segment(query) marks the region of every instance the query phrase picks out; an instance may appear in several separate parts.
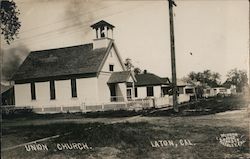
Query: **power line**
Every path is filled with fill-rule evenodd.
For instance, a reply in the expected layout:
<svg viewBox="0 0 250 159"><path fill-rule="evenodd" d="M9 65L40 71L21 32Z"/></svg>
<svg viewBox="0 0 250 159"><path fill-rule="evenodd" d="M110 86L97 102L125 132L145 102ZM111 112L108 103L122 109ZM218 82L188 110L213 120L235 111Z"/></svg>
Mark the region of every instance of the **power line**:
<svg viewBox="0 0 250 159"><path fill-rule="evenodd" d="M21 34L35 30L41 28L46 27L60 23L70 20L72 20L72 18L76 18L82 16L80 15L93 14L89 11L87 12L80 12L80 14L76 16L72 16L67 18L64 18L64 19L53 22L54 23L45 24L35 27L28 29L30 30L25 30L19 33L20 34ZM110 6L108 7L102 7L96 10L96 11L100 10L98 11L108 8L110 8Z"/></svg>
<svg viewBox="0 0 250 159"><path fill-rule="evenodd" d="M18 33L20 34L24 34L23 33L29 32L36 29L46 27L57 24L58 23L64 22L68 20L72 20L72 18L78 18L83 15L93 14L93 11L89 11L85 12L79 12L81 13L75 16L67 17L69 18L64 18L64 19L53 22L54 23L44 24L36 27L30 28L29 30L25 30ZM115 7L112 5L112 6L101 7L97 9L94 10L94 12L98 12L98 11L110 8L111 8ZM118 3L114 4L115 5L119 4L120 6L120 2L118 0ZM96 2L95 4L97 4Z"/></svg>
<svg viewBox="0 0 250 159"><path fill-rule="evenodd" d="M197 2L197 1L202 2L206 1L207 2L211 2L211 1L215 2L222 1L237 1L235 0L176 0L174 1L184 2L188 2L192 1ZM121 1L119 2L126 1L142 1L146 2L153 1L169 1L167 0L102 0L105 1ZM247 0L236 0L239 1L249 1Z"/></svg>
<svg viewBox="0 0 250 159"><path fill-rule="evenodd" d="M74 28L82 27L84 29L85 27L83 26L87 26L90 24L82 24L78 25L80 24L76 25L74 22L74 24L67 26L62 26L64 27L57 29L59 28L56 28L52 30L45 32L30 36L31 37L24 37L22 38L17 41L13 41L15 42L19 42L18 41L22 40L25 40L39 37L40 36L46 36L48 33L48 35L53 32L60 32L68 29L71 28L73 29ZM80 23L83 23L94 22L92 21L94 20L89 20L85 21ZM105 8L109 8L111 7L107 7ZM77 16L74 17L77 18ZM51 23L50 25L52 25Z"/></svg>
<svg viewBox="0 0 250 159"><path fill-rule="evenodd" d="M43 37L47 39L52 39L50 38L46 38L47 35L48 37L53 35L54 34L50 34L54 32L59 33L66 30L70 29L79 28L77 27L82 27L81 29L84 30L87 26L88 28L89 24L83 24L79 25L71 24L73 25L65 26L59 29L55 29L42 33L34 35L30 37L27 37L21 38L15 41L12 42L15 43L22 41L26 41L34 38ZM65 18L67 19L57 21L54 23L48 24L49 26L54 24L69 20L69 18ZM110 6L108 7L102 7L97 10L97 12L106 8L110 8L115 6ZM76 18L85 13L85 12L82 13L77 16L71 17L73 18L75 17ZM81 22L83 23L94 22L92 21L84 21L86 22ZM78 29L75 31L72 32L80 32L78 31L79 29ZM90 10L88 13L87 11L86 13L91 14ZM114 5L119 4L121 3L117 3ZM32 28L34 29L32 30L36 29L38 28ZM115 14L111 14L111 16L113 15ZM190 1L192 0L187 0ZM165 1L167 0L163 0ZM39 28L41 27L37 27Z"/></svg>
<svg viewBox="0 0 250 159"><path fill-rule="evenodd" d="M61 31L66 30L69 28L73 28L71 29L76 28L80 26L78 25L73 24L69 26L65 26L59 29L53 29L53 30L38 34L34 35L30 37L24 37L19 40L16 41L24 40L37 37L41 36L45 36L46 34L50 34L52 32L57 32ZM55 24L67 21L68 20L72 20L72 18L76 18L81 17L79 16L85 14L83 13L91 14L90 10L89 12L84 12L80 14L77 16L72 17L64 19L65 20L60 20L55 22L55 23L48 24L48 25L46 23L46 26L54 25ZM19 33L20 34L22 34L26 32L29 32L36 29L44 27L45 25L42 26L33 28L32 28L29 30L24 31ZM105 9L105 8L109 8L114 7L112 6L110 7L102 7L98 9L99 11Z"/></svg>
<svg viewBox="0 0 250 159"><path fill-rule="evenodd" d="M20 39L17 41L13 41L13 43L11 44L16 43L17 45L17 42L29 40L35 38L37 38L37 36L41 36L40 37L44 36L50 36L50 34L48 33L55 32L61 32L63 30L67 29L71 29L71 31L67 32L64 32L67 34L76 32L80 32L80 31L85 29L85 28L89 27L89 24L81 24L83 25L79 25L77 26L73 25L61 28L62 29L57 29L36 35L29 37ZM112 16L124 13L137 8L139 7L143 7L146 5L136 5L136 6L128 10L122 11L118 11L118 12L106 15L107 16L96 17L96 19L101 19ZM54 36L50 38L50 37L47 38L45 37L45 39L41 39L38 41L45 41L50 39L54 39L61 36L60 34L55 36ZM84 23L88 23L89 22L93 23L93 21L91 20L87 20L89 21L85 21ZM28 43L33 44L33 41L28 41L30 42L25 42L26 44ZM73 30L72 29L76 27L80 29ZM11 46L8 47L10 47L14 46L12 44Z"/></svg>

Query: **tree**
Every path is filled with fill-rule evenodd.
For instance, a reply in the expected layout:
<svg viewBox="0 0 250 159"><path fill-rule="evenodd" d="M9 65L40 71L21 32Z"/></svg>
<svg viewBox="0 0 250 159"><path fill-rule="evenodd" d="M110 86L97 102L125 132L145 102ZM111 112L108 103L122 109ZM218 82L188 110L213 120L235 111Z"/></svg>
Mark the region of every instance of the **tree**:
<svg viewBox="0 0 250 159"><path fill-rule="evenodd" d="M24 45L17 45L16 47L12 47L9 49L0 49L0 57L2 57L2 60L0 61L1 65L2 77L1 79L5 81L7 81L11 80L11 78L14 72L17 71L17 70L25 58L29 54L30 50Z"/></svg>
<svg viewBox="0 0 250 159"><path fill-rule="evenodd" d="M140 74L142 72L140 68L139 67L135 67L132 63L132 60L130 58L126 58L128 59L125 59L125 63L124 64L126 68L126 70L130 71L134 71L135 74Z"/></svg>
<svg viewBox="0 0 250 159"><path fill-rule="evenodd" d="M188 74L188 76L183 78L183 80L189 83L194 85L195 87L195 92L197 96L197 98L202 98L204 91L203 91L207 86L212 87L216 87L220 85L220 74L216 72L212 72L211 70L205 70L202 72L193 72L193 71Z"/></svg>
<svg viewBox="0 0 250 159"><path fill-rule="evenodd" d="M244 70L239 70L236 68L231 70L227 73L227 78L223 85L227 87L231 87L229 86L234 85L236 86L236 90L237 92L241 92L243 91L243 87L246 86L247 86L248 77L247 76L247 72Z"/></svg>
<svg viewBox="0 0 250 159"><path fill-rule="evenodd" d="M126 69L129 71L131 71L134 67L132 63L132 60L130 58L126 58L125 61L124 66L125 64Z"/></svg>
<svg viewBox="0 0 250 159"><path fill-rule="evenodd" d="M142 72L140 68L136 67L135 69L134 67L134 72L136 75L141 73Z"/></svg>
<svg viewBox="0 0 250 159"><path fill-rule="evenodd" d="M204 86L216 87L220 85L220 74L216 72L212 72L211 70L206 70L202 72L196 72L198 73L193 72L189 73L188 77L185 78L185 81L189 83L191 83L195 85L197 85L198 82L201 86L206 87Z"/></svg>
<svg viewBox="0 0 250 159"><path fill-rule="evenodd" d="M4 37L5 40L7 44L10 44L10 41L14 40L14 37L17 37L18 33L19 30L21 26L21 22L20 22L18 17L20 13L18 9L17 8L16 3L12 0L13 1L3 0L1 2L0 15L1 13L1 33Z"/></svg>

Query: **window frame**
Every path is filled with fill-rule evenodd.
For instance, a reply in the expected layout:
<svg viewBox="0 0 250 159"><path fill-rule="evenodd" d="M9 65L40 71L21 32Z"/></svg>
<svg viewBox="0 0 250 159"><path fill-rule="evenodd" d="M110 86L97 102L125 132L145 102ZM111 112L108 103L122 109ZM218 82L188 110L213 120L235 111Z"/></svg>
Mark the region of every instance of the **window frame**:
<svg viewBox="0 0 250 159"><path fill-rule="evenodd" d="M36 100L36 93L35 82L31 82L30 84L31 90L31 100Z"/></svg>
<svg viewBox="0 0 250 159"><path fill-rule="evenodd" d="M138 96L138 88L136 87L134 87L134 93L136 99Z"/></svg>
<svg viewBox="0 0 250 159"><path fill-rule="evenodd" d="M56 98L55 84L55 80L50 80L50 100L55 100Z"/></svg>
<svg viewBox="0 0 250 159"><path fill-rule="evenodd" d="M76 78L72 78L74 79L71 79L71 97L73 98L77 98L77 89Z"/></svg>
<svg viewBox="0 0 250 159"><path fill-rule="evenodd" d="M109 70L110 72L114 72L114 64L109 64ZM112 69L111 70L111 68L112 68Z"/></svg>
<svg viewBox="0 0 250 159"><path fill-rule="evenodd" d="M154 87L152 86L147 86L146 90L147 92L147 97L154 97Z"/></svg>

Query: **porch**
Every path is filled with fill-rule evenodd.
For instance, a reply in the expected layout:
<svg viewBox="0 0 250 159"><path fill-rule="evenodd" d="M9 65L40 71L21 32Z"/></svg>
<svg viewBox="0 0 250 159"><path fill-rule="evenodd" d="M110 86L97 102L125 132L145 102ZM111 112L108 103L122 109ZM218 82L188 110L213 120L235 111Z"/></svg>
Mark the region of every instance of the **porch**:
<svg viewBox="0 0 250 159"><path fill-rule="evenodd" d="M135 94L134 89L135 91L134 83L136 80L132 73L129 71L124 71L120 72L113 72L109 79L107 83L109 87L110 95L110 102L125 102L133 100L135 96L134 96Z"/></svg>

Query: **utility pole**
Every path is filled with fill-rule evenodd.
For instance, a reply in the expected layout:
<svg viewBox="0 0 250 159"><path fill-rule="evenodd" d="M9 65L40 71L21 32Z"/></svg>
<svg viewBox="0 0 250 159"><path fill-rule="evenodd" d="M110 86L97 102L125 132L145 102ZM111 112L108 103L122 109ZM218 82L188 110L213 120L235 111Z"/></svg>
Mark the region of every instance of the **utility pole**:
<svg viewBox="0 0 250 159"><path fill-rule="evenodd" d="M248 45L249 49L249 62L248 60L249 68L249 84L248 82L249 86L249 94L250 92L250 31L249 34L249 44L248 42L249 46ZM249 31L250 29L250 0L249 1L249 5L248 3L249 7Z"/></svg>
<svg viewBox="0 0 250 159"><path fill-rule="evenodd" d="M174 32L174 28L173 11L173 6L177 6L174 0L168 0L169 4L169 14L170 30L170 37L171 53L171 62L172 78L172 84L173 100L173 107L175 112L177 112L179 111L178 107L177 90L178 92L177 87L176 70L175 53L175 45Z"/></svg>

